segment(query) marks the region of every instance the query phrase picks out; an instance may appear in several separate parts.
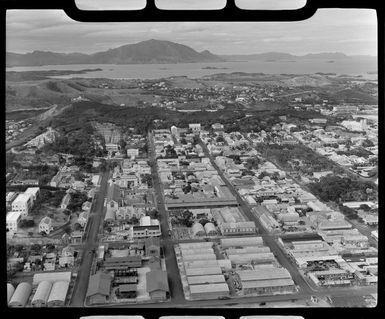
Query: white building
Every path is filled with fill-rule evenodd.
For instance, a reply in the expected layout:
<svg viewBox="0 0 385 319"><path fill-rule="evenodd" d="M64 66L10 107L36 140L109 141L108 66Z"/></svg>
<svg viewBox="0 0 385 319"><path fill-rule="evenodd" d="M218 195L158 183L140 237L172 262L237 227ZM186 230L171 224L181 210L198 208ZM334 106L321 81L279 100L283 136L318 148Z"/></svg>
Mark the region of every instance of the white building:
<svg viewBox="0 0 385 319"><path fill-rule="evenodd" d="M21 212L14 211L10 211L6 216L6 227L8 231L16 232L18 228L18 224L21 218Z"/></svg>
<svg viewBox="0 0 385 319"><path fill-rule="evenodd" d="M17 211L22 213L20 214L24 217L27 216L29 212L33 205L33 195L31 194L19 194L16 199L12 202L12 211Z"/></svg>
<svg viewBox="0 0 385 319"><path fill-rule="evenodd" d="M47 234L48 234L53 230L52 221L48 216L46 216L40 221L39 226L39 232L43 232Z"/></svg>
<svg viewBox="0 0 385 319"><path fill-rule="evenodd" d="M39 187L30 187L23 193L26 194L31 194L33 199L33 203L35 201L39 193L40 189Z"/></svg>
<svg viewBox="0 0 385 319"><path fill-rule="evenodd" d="M131 149L127 149L126 152L128 157L135 157L139 156L139 149L135 148L129 148Z"/></svg>
<svg viewBox="0 0 385 319"><path fill-rule="evenodd" d="M201 130L201 124L199 123L191 123L193 124L189 124L189 129L190 129L195 133L199 133Z"/></svg>

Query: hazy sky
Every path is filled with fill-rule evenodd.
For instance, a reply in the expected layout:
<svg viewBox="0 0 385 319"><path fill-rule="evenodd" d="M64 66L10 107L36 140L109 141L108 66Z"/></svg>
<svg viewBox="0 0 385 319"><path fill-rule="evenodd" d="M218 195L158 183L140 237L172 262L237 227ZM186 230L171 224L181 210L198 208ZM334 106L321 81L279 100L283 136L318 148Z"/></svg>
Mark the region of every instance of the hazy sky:
<svg viewBox="0 0 385 319"><path fill-rule="evenodd" d="M145 40L152 39L167 40L187 45L198 51L207 50L217 54L246 54L273 51L286 52L299 55L308 53L327 52L341 52L351 55L358 55L362 54L377 55L377 23L375 11L366 9L320 9L308 20L296 22L196 22L92 23L77 22L71 19L61 10L11 10L7 11L6 21L7 51L22 53L37 50L61 52L78 52L91 53Z"/></svg>

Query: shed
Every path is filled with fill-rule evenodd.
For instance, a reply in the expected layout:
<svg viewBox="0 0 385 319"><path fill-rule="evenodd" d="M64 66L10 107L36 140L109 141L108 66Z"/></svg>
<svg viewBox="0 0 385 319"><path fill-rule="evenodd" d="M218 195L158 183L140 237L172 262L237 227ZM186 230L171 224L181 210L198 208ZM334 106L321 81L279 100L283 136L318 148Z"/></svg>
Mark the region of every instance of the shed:
<svg viewBox="0 0 385 319"><path fill-rule="evenodd" d="M263 242L262 237L240 237L236 238L229 238L221 239L221 245L223 249L240 247L255 246L263 246Z"/></svg>
<svg viewBox="0 0 385 319"><path fill-rule="evenodd" d="M8 304L15 290L15 289L12 284L8 283L7 284L7 304Z"/></svg>
<svg viewBox="0 0 385 319"><path fill-rule="evenodd" d="M52 286L52 283L48 281L41 281L39 284L35 293L32 300L31 305L35 307L45 307L47 304L48 298L50 294Z"/></svg>
<svg viewBox="0 0 385 319"><path fill-rule="evenodd" d="M213 223L209 222L207 223L206 223L204 227L205 231L208 236L213 236L217 235L217 232L216 228Z"/></svg>
<svg viewBox="0 0 385 319"><path fill-rule="evenodd" d="M52 283L52 284L57 281L66 281L70 282L71 280L71 272L69 271L67 272L48 272L38 273L33 276L33 285L37 285L42 281L48 281Z"/></svg>
<svg viewBox="0 0 385 319"><path fill-rule="evenodd" d="M9 307L25 307L31 294L32 290L32 285L27 282L21 282L17 287L13 294L9 303Z"/></svg>
<svg viewBox="0 0 385 319"><path fill-rule="evenodd" d="M168 283L167 272L162 270L153 270L151 271L146 273L146 288L152 300L166 300L169 294L169 287Z"/></svg>
<svg viewBox="0 0 385 319"><path fill-rule="evenodd" d="M192 227L192 232L194 236L204 236L206 234L204 228L201 223L197 222L195 222Z"/></svg>
<svg viewBox="0 0 385 319"><path fill-rule="evenodd" d="M65 304L65 302L69 286L69 282L67 281L56 281L52 286L52 288L49 296L47 305L50 307L63 307Z"/></svg>
<svg viewBox="0 0 385 319"><path fill-rule="evenodd" d="M105 303L110 294L111 283L111 279L109 275L102 272L97 272L97 273L91 276L90 277L88 289L87 294L86 296L90 298L89 299L90 304L101 304Z"/></svg>

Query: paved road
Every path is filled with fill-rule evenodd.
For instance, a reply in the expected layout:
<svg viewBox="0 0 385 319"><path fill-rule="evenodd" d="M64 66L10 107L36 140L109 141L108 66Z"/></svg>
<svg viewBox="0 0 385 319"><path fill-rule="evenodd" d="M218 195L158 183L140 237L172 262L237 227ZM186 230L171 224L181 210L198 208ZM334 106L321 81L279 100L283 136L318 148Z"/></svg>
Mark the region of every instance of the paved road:
<svg viewBox="0 0 385 319"><path fill-rule="evenodd" d="M156 201L157 209L160 214L160 222L162 234L161 242L165 259L170 291L170 295L172 302L179 303L185 301L184 297L183 288L179 274L179 270L176 259L173 243L169 236L168 214L164 204L163 193L157 170L157 163L155 153L155 149L151 132L148 133L149 152L154 188L156 196Z"/></svg>
<svg viewBox="0 0 385 319"><path fill-rule="evenodd" d="M209 158L211 163L232 193L236 198L242 209L245 214L250 221L254 221L258 229L259 234L262 236L265 243L271 250L280 264L289 271L295 283L300 287L300 291L309 295L311 295L314 291L312 287L310 287L308 283L303 277L295 265L293 265L289 258L283 250L278 244L275 239L263 226L260 222L258 218L254 215L249 206L238 193L217 165L214 160L205 144L202 140L199 140L205 155ZM256 210L264 208L256 206Z"/></svg>
<svg viewBox="0 0 385 319"><path fill-rule="evenodd" d="M377 293L376 287L372 286L366 286L364 287L322 289L321 291L310 294L303 292L299 292L295 294L279 295L272 296L244 297L226 300L220 300L216 299L212 300L208 300L186 301L177 303L172 300L171 303L164 303L128 305L107 305L104 307L109 308L111 307L116 308L168 308L172 307L177 308L187 308L212 307L218 307L242 304L252 304L264 302L273 302L297 300L308 300L311 295L318 297L335 296L362 296Z"/></svg>
<svg viewBox="0 0 385 319"><path fill-rule="evenodd" d="M109 175L109 171L102 174L99 192L95 196L91 209L91 213L88 220L85 232L86 232L86 239L84 245L83 254L80 266L74 288L74 292L69 306L76 307L83 307L86 296L93 257L92 250L98 248L98 240L97 236L99 232L101 223L102 223L104 216L104 199L107 192L107 183Z"/></svg>

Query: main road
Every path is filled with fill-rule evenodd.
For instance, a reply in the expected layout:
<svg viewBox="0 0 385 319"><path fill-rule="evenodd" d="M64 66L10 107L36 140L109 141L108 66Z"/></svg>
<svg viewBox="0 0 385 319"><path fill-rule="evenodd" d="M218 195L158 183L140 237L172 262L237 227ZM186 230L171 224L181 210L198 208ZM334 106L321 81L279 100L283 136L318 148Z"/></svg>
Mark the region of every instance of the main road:
<svg viewBox="0 0 385 319"><path fill-rule="evenodd" d="M269 246L271 250L280 264L289 271L294 281L300 288L301 292L309 295L313 294L316 290L311 287L301 274L295 265L291 262L289 258L283 250L278 244L275 239L264 227L261 223L259 219L255 216L250 207L243 199L239 194L234 187L228 180L221 170L217 165L204 142L199 138L199 142L206 156L209 158L212 165L217 171L219 175L236 198L242 209L244 213L250 221L254 221L258 229L259 234L260 234L267 246ZM258 205L256 208L258 209Z"/></svg>
<svg viewBox="0 0 385 319"><path fill-rule="evenodd" d="M160 223L162 235L161 236L161 242L165 259L168 276L170 295L172 303L178 303L185 302L182 283L181 282L179 274L179 269L176 260L173 241L170 240L169 231L168 214L165 206L161 184L159 178L155 150L152 133L150 131L148 134L149 151L149 155L154 188L156 197L156 204L160 217Z"/></svg>
<svg viewBox="0 0 385 319"><path fill-rule="evenodd" d="M79 270L77 276L71 300L69 305L72 307L83 307L86 296L91 268L94 255L93 251L98 248L98 233L104 217L104 199L107 192L107 183L109 175L109 171L105 171L102 175L99 191L96 194L91 209L91 213L88 220L85 231L86 237L84 245L82 258Z"/></svg>
<svg viewBox="0 0 385 319"><path fill-rule="evenodd" d="M262 296L251 297L253 296L234 298L223 300L214 299L212 300L201 300L176 302L173 300L169 303L138 304L134 305L111 305L99 306L97 307L116 308L168 308L172 307L177 308L189 308L212 307L217 307L232 306L242 304L255 304L265 302L277 302L286 301L309 300L311 295L320 298L325 297L344 297L348 298L354 296L367 296L377 292L376 286L362 286L364 287L348 288L325 288L320 291L309 294L305 292L300 292L293 294L286 294Z"/></svg>

